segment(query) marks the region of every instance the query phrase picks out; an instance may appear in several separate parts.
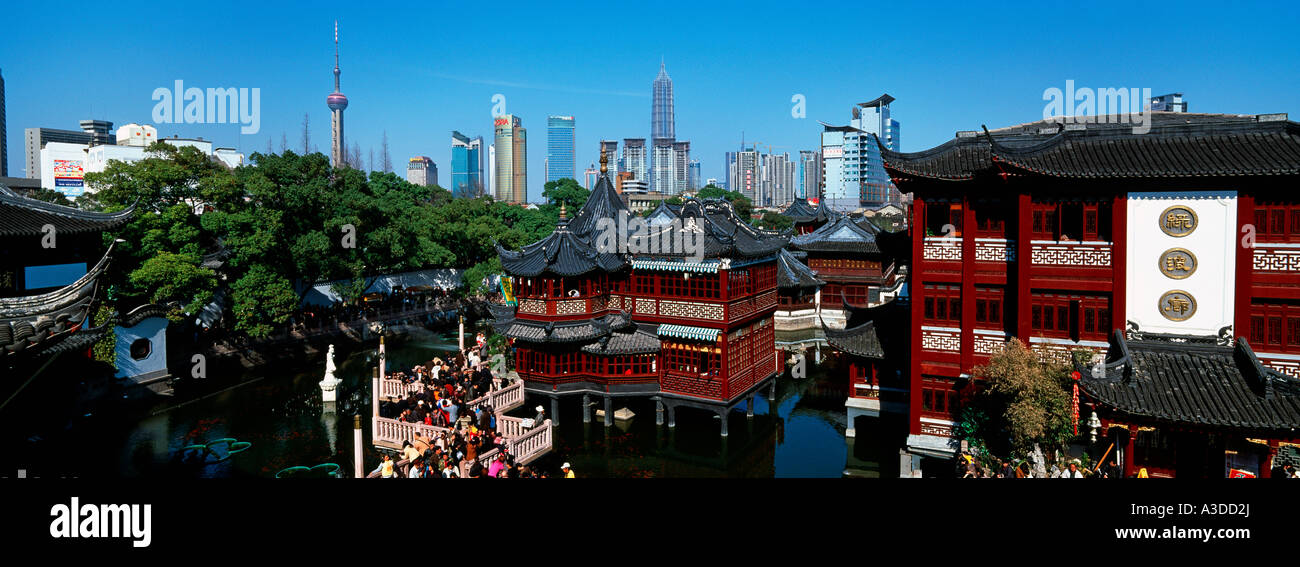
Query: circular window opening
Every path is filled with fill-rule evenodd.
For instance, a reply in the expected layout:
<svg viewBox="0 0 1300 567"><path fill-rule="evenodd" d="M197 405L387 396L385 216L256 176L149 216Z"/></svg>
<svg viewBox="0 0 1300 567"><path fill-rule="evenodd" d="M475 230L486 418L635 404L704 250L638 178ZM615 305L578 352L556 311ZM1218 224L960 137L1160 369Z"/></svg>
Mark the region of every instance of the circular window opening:
<svg viewBox="0 0 1300 567"><path fill-rule="evenodd" d="M135 360L141 360L149 357L151 353L151 342L145 338L140 338L133 342L130 347L130 356Z"/></svg>

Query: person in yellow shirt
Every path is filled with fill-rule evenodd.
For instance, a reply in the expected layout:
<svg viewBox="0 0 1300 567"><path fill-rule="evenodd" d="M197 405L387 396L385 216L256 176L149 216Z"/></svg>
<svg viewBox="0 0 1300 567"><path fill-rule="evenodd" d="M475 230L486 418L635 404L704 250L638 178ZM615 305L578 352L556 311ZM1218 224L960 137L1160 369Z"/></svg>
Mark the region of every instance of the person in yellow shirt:
<svg viewBox="0 0 1300 567"><path fill-rule="evenodd" d="M563 478L575 478L574 473L570 466L570 463L566 462L561 466Z"/></svg>

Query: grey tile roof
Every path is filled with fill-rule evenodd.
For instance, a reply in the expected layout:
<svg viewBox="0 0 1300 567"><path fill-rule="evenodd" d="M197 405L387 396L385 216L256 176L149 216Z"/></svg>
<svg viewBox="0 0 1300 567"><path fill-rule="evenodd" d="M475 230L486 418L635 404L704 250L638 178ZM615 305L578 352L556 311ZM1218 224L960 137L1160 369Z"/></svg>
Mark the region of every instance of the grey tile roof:
<svg viewBox="0 0 1300 567"><path fill-rule="evenodd" d="M778 255L778 288L814 288L822 286L827 283L817 277L817 272L811 269L787 250L783 248Z"/></svg>
<svg viewBox="0 0 1300 567"><path fill-rule="evenodd" d="M1300 428L1300 381L1267 368L1261 364L1243 337L1230 346L1178 343L1156 340L1126 340L1118 330L1111 340L1111 362L1095 370L1079 364L1081 390L1107 407L1126 415L1183 425L1208 426L1245 432L1275 433L1294 438Z"/></svg>
<svg viewBox="0 0 1300 567"><path fill-rule="evenodd" d="M86 232L99 232L113 229L126 223L131 219L135 211L134 205L116 213L104 213L85 211L20 196L7 188L0 186L0 236L35 235L43 234L43 227L48 224L54 226L59 233L72 234Z"/></svg>
<svg viewBox="0 0 1300 567"><path fill-rule="evenodd" d="M1151 112L1151 130L1144 134L1133 133L1133 123L1121 123L1112 115L1112 123L1090 123L1081 128L1054 119L976 134L966 133L942 145L921 152L903 153L888 150L877 140L886 169L894 176L949 180L969 180L980 174L1023 173L1053 177L1089 179L1291 176L1300 175L1300 124L1285 120L1238 115Z"/></svg>
<svg viewBox="0 0 1300 567"><path fill-rule="evenodd" d="M880 249L876 240L876 234L880 231L873 231L853 221L849 216L835 215L831 220L814 231L807 234L795 236L791 241L791 245L800 250L815 252L840 252L870 254L880 254Z"/></svg>

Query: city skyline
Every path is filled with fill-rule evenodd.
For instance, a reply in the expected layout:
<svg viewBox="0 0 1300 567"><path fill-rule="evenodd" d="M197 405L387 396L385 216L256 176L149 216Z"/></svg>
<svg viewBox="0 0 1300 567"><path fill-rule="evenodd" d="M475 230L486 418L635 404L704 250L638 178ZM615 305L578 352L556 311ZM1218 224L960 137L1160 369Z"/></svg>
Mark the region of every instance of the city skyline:
<svg viewBox="0 0 1300 567"><path fill-rule="evenodd" d="M1208 27L1188 13L1135 39L1100 15L1082 14L1079 23L1096 34L1086 51L1052 31L1024 25L1044 18L1040 10L1008 10L995 16L961 5L944 6L956 16L946 23L925 19L926 8L893 7L900 42L890 47L886 69L856 68L833 58L808 58L800 39L776 39L767 68L784 71L755 74L730 64L744 52L739 31L775 22L770 16L743 13L734 28L719 30L715 47L702 51L681 41L688 33L638 34L656 24L633 21L619 45L590 45L581 40L551 41L544 25L560 18L540 7L511 7L524 22L516 36L448 57L441 46L410 43L398 54L384 45L392 35L417 26L368 14L326 14L305 19L295 8L268 7L260 19L217 14L174 45L148 58L133 56L139 48L128 43L101 45L73 38L47 44L44 58L0 58L6 84L9 176L23 176L22 131L32 127L68 128L83 119L150 123L151 91L179 79L200 87L261 87L261 131L241 136L235 124L165 124L159 130L186 138L202 137L250 155L271 145L278 151L282 134L298 147L304 112L310 117L312 146L329 155L329 114L318 98L332 86L320 63L332 55L330 32L336 16L348 39L349 95L365 102L348 109L348 143L378 150L382 133L387 129L393 156L430 155L436 163L450 163L450 147L427 132L483 132L492 119L492 95L504 94L508 112L534 124L551 114L576 108L584 126L575 136L575 164L597 161L599 139L642 138L656 61L673 65L676 122L689 136L704 177L723 178L723 154L738 149L741 137L787 148L790 153L818 148L819 120L842 124L844 109L885 91L899 98L896 110L908 123L903 152L927 148L951 138L954 130L979 129L972 115L992 128L1041 119L1044 89L1063 86L1067 80L1095 87L1150 87L1154 93L1184 92L1199 112L1300 114L1294 95L1300 80L1289 73L1257 73L1292 61L1296 49L1274 35ZM1149 65L1146 46L1177 41L1176 27L1191 26L1213 40L1184 46L1184 57L1202 62L1196 74ZM180 26L182 17L130 6L84 10L107 28L146 19L158 27ZM94 88L51 89L68 78L41 60L77 58L93 46L97 58L122 63L81 68L74 82ZM960 37L972 27L1029 30L997 46L935 43L934 37ZM16 54L41 39L37 30L19 29L0 40L0 54ZM976 63L1007 49L1022 53L1016 67L996 70ZM796 12L781 17L782 26L816 25L817 14ZM6 11L18 21L37 17L34 6L14 6ZM450 6L448 16L474 22L474 7ZM528 185L528 200L539 201L544 177L535 175ZM535 150L528 157L530 169L544 170L545 153ZM465 33L487 38L492 26L475 22ZM852 42L830 38L823 52L852 48ZM803 95L805 118L792 117L793 96ZM1272 6L1278 18L1298 15L1294 6ZM582 61L619 61L618 67L592 69ZM403 76L404 89L388 88L388 77ZM577 15L578 22L605 20L611 15ZM275 36L274 43L250 41Z"/></svg>

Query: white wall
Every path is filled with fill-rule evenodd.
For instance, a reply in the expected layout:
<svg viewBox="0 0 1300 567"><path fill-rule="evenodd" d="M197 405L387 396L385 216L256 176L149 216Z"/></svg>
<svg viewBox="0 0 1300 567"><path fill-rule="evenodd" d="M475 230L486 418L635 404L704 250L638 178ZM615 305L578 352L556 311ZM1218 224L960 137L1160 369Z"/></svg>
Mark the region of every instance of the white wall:
<svg viewBox="0 0 1300 567"><path fill-rule="evenodd" d="M1127 206L1127 265L1126 269L1127 319L1138 324L1141 331L1195 335L1215 335L1223 326L1233 325L1237 212L1236 191L1173 191L1169 192L1129 192ZM1184 290L1196 300L1196 311L1189 319L1179 322L1169 320L1160 313L1159 302L1162 295L1171 290ZM1196 213L1198 224L1194 231L1183 237L1171 237L1161 229L1163 211L1174 205L1184 205ZM1174 279L1165 275L1159 268L1165 250L1181 247L1192 252L1197 260L1196 272L1184 279Z"/></svg>

